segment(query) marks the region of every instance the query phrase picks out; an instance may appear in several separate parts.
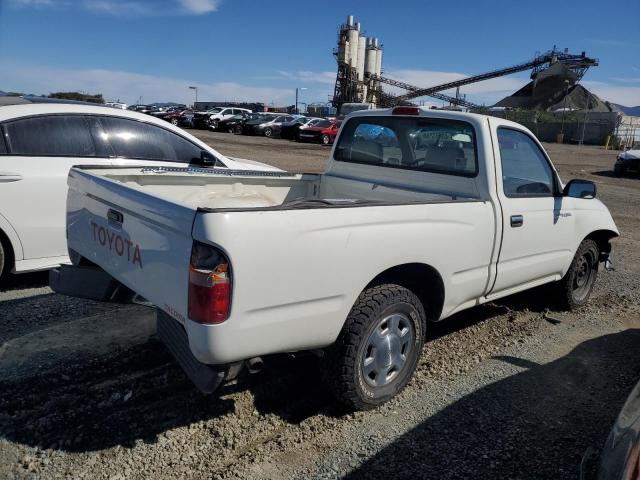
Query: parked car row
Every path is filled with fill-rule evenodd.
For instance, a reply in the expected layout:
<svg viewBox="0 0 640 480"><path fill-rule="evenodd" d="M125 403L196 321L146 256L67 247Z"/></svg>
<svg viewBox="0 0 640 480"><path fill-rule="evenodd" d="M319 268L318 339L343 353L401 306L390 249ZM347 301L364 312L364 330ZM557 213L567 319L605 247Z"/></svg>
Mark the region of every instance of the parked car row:
<svg viewBox="0 0 640 480"><path fill-rule="evenodd" d="M160 108L147 105L131 105L127 109L148 114L166 121L176 126L201 129L207 129L235 134L254 135L259 135L271 138L275 137L302 142L309 142L332 145L340 128L341 121L336 119L326 119L309 117L302 115L271 112L253 112L248 109L236 107L217 107L204 111L196 111L187 108L183 105L178 105Z"/></svg>
<svg viewBox="0 0 640 480"><path fill-rule="evenodd" d="M275 137L302 142L314 142L328 145L333 143L340 126L340 121L333 119L323 119L294 114L287 114L267 112L253 113L244 109L232 108L216 108L203 112L196 112L193 117L193 127L198 128L206 128L229 133L249 135L260 135L271 138Z"/></svg>

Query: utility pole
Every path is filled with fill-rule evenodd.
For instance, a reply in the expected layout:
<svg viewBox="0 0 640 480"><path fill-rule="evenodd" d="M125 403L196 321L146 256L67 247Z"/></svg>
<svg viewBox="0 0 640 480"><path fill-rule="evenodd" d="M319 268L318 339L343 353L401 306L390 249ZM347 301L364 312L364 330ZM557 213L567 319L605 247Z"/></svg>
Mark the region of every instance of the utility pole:
<svg viewBox="0 0 640 480"><path fill-rule="evenodd" d="M580 143L581 147L582 146L584 142L585 131L586 127L588 112L591 107L591 100L589 97L587 105L587 109L585 111L583 123L582 133Z"/></svg>
<svg viewBox="0 0 640 480"><path fill-rule="evenodd" d="M561 134L565 135L564 134L564 127L566 111L567 98L568 96L569 80L564 79L566 80L564 81L565 87L565 91L564 102L562 118Z"/></svg>

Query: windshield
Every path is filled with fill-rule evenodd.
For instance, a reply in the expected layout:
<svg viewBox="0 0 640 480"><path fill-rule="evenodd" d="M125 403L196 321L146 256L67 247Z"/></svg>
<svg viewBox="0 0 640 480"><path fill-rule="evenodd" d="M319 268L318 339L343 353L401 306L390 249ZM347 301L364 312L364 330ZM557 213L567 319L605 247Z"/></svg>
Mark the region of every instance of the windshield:
<svg viewBox="0 0 640 480"><path fill-rule="evenodd" d="M341 161L449 174L467 176L475 176L477 172L477 158L474 129L468 122L431 118L409 117L376 117L368 116L353 118L346 123L336 148L335 159Z"/></svg>

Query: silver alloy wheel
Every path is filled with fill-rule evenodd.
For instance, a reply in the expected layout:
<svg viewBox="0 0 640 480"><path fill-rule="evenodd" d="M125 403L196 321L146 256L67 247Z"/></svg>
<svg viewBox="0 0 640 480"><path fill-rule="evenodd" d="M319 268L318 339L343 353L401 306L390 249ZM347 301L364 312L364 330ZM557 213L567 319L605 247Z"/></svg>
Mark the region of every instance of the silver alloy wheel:
<svg viewBox="0 0 640 480"><path fill-rule="evenodd" d="M413 323L403 314L395 313L382 319L370 335L367 341L361 365L363 377L368 384L373 387L383 387L395 379L404 367L414 345L415 333Z"/></svg>

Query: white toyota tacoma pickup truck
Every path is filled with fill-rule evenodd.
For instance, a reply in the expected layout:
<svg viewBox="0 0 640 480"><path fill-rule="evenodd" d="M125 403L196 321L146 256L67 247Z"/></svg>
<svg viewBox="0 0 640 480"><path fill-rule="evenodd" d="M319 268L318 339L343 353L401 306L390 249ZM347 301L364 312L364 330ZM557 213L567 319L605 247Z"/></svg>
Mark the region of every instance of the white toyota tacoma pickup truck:
<svg viewBox="0 0 640 480"><path fill-rule="evenodd" d="M213 391L241 361L279 352L313 351L322 356L322 375L339 400L356 409L371 408L389 399L405 386L415 370L430 322L442 320L459 311L527 289L549 283L565 307L578 307L588 300L601 262L610 263L610 240L619 234L608 210L596 197L596 185L579 179L563 185L539 141L522 125L492 117L411 107L355 112L344 121L324 174L300 174L152 167L77 167L70 171L67 219L68 246L75 265L52 272L52 287L63 293L91 297L99 287L101 298L112 298L129 289L158 307L158 333L196 385L205 392Z"/></svg>

